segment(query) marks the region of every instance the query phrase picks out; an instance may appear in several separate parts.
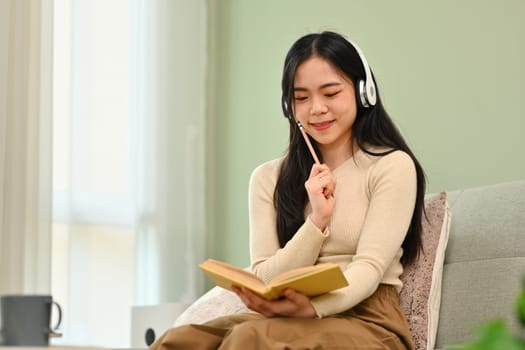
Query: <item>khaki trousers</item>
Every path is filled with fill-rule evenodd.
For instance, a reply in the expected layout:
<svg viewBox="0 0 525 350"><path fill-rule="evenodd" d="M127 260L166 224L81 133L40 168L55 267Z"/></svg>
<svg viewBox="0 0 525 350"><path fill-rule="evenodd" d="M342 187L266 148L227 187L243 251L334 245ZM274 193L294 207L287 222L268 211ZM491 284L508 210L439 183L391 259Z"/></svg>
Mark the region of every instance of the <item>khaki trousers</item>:
<svg viewBox="0 0 525 350"><path fill-rule="evenodd" d="M282 318L267 318L255 313L248 313L221 317L200 325L186 325L169 329L151 346L150 350L260 350L272 349L293 350L386 349L393 350L412 350L413 347L406 319L399 305L399 295L393 286L381 285L372 296L353 308L340 314L320 319Z"/></svg>

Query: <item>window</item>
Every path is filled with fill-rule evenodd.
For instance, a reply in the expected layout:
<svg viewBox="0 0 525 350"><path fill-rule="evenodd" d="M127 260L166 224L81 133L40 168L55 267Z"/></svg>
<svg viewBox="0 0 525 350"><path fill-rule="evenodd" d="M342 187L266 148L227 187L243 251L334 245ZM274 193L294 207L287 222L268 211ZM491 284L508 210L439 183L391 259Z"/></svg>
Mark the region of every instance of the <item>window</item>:
<svg viewBox="0 0 525 350"><path fill-rule="evenodd" d="M54 344L91 345L109 347L129 347L131 306L174 302L189 303L204 289L204 279L196 266L204 257L204 102L205 12L204 1L86 0L55 0L53 168L53 236L52 291L54 297L63 307L64 314L61 339L54 340ZM168 36L181 22L193 27L187 30L195 35L186 42ZM193 63L190 67L172 66L170 54ZM190 105L192 109L191 118L183 111Z"/></svg>

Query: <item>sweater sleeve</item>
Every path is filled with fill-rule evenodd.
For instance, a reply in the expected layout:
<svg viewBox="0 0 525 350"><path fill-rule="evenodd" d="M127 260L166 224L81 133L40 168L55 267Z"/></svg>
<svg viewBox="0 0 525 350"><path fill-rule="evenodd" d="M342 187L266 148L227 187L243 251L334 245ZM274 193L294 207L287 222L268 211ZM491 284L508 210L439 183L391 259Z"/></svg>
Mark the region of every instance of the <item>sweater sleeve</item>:
<svg viewBox="0 0 525 350"><path fill-rule="evenodd" d="M355 255L344 271L345 276L349 282L349 286L312 299L312 303L319 317L335 314L347 310L356 305L374 293L382 279L386 271L395 259L399 260L402 254L401 246L409 227L414 208L417 189L417 181L414 163L407 153L397 151L379 159L375 165L370 168L367 177L367 195L369 199L369 205L362 228Z"/></svg>
<svg viewBox="0 0 525 350"><path fill-rule="evenodd" d="M253 272L264 281L268 282L274 277L279 274L298 267L314 265L317 261L320 250L324 241L329 236L328 231L321 232L308 218L291 240L281 249L279 245L276 226L276 212L273 201L274 193L280 162L274 161L262 165L255 169L250 177L249 194L250 247L250 252Z"/></svg>

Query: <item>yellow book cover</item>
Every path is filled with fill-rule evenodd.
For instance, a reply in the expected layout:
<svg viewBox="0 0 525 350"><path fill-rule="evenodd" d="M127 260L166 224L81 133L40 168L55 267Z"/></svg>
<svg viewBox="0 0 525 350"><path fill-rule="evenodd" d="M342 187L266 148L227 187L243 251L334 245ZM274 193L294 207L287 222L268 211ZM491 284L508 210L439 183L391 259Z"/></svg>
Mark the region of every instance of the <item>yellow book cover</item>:
<svg viewBox="0 0 525 350"><path fill-rule="evenodd" d="M223 262L212 259L208 259L198 266L205 271L210 279L217 285L228 290L232 290L233 285L247 288L269 300L277 299L281 296L284 289L289 288L311 297L323 294L339 288L346 287L348 283L339 265L332 263L326 263L294 269L278 275L267 284L250 272Z"/></svg>

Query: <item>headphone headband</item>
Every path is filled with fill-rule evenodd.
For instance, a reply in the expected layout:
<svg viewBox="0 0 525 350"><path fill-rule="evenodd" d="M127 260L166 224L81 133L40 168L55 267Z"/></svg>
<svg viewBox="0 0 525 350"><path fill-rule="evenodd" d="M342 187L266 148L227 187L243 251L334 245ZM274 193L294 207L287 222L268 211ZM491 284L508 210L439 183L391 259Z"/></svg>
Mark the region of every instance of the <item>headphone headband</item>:
<svg viewBox="0 0 525 350"><path fill-rule="evenodd" d="M359 46L354 43L350 39L346 38L347 41L354 47L357 52L359 56L365 71L365 81L361 80L359 81L358 92L359 97L362 107L371 107L375 105L377 101L376 89L375 85L369 65L364 55Z"/></svg>

